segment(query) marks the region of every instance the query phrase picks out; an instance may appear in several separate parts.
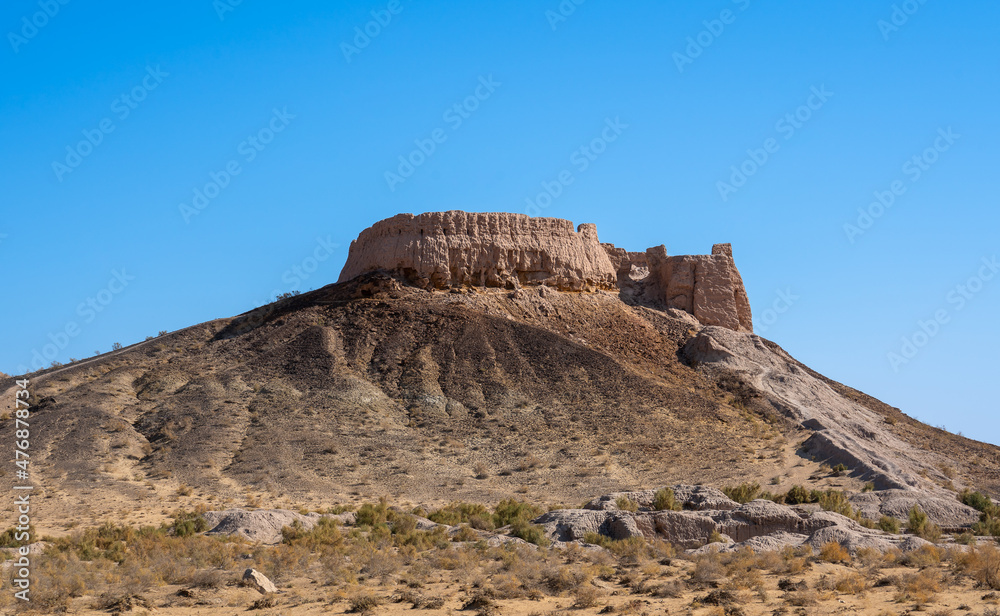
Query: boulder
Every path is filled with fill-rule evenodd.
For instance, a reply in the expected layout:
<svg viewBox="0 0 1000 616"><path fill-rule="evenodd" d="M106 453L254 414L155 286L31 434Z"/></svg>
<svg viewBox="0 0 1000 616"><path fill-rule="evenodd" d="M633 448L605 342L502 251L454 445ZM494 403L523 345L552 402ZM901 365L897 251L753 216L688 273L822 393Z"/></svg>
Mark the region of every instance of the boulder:
<svg viewBox="0 0 1000 616"><path fill-rule="evenodd" d="M278 592L277 587L263 574L252 568L248 568L243 575L242 580L245 584L254 588L262 594L274 593Z"/></svg>

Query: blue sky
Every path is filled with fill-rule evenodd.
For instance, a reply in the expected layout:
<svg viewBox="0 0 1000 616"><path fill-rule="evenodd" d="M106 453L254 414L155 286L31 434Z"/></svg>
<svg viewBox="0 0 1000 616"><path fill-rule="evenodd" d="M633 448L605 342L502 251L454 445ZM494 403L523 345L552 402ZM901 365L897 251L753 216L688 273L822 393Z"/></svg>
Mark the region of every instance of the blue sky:
<svg viewBox="0 0 1000 616"><path fill-rule="evenodd" d="M986 2L768 3L752 0L674 3L553 0L500 3L380 2L213 2L147 3L14 0L0 9L4 87L0 96L2 195L0 257L11 294L1 307L0 370L14 374L40 356L64 362L195 323L246 311L281 292L312 289L336 281L351 239L374 221L399 213L448 210L528 212L597 224L601 239L634 250L665 243L670 254L707 253L715 242L731 242L750 295L759 331L823 374L865 391L926 422L999 444L996 348L1000 347L1000 278L989 263L1000 254L996 146L1000 139L1000 6Z"/></svg>

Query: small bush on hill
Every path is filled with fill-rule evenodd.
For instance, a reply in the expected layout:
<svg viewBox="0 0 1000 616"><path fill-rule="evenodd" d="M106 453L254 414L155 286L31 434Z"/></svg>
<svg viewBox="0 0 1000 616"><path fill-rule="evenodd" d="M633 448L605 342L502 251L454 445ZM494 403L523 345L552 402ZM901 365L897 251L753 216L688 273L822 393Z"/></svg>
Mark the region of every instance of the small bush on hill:
<svg viewBox="0 0 1000 616"><path fill-rule="evenodd" d="M940 539L942 532L938 526L930 521L928 517L918 505L914 505L909 512L908 530L915 535L929 541L935 542Z"/></svg>
<svg viewBox="0 0 1000 616"><path fill-rule="evenodd" d="M653 509L660 511L681 510L681 505L676 501L674 492L669 488L663 488L656 492L653 503Z"/></svg>

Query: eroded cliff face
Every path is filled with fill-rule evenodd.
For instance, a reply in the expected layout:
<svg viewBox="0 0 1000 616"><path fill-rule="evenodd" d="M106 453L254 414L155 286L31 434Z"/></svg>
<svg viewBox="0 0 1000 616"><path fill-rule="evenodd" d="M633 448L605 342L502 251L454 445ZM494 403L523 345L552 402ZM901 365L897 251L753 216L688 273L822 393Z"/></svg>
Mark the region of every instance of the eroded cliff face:
<svg viewBox="0 0 1000 616"><path fill-rule="evenodd" d="M467 286L514 288L521 286L542 284L564 291L590 291L615 288L617 279L614 267L598 240L595 224L581 224L576 232L570 221L552 218L532 218L522 214L448 212L415 215L401 214L379 222L362 232L351 245L348 259L339 279L343 282L370 271L385 270L401 276L408 282L422 288L444 289Z"/></svg>
<svg viewBox="0 0 1000 616"><path fill-rule="evenodd" d="M663 302L667 307L683 310L693 315L704 325L715 325L738 331L753 332L751 309L741 276L735 265L730 244L716 244L711 255L680 256L668 257L664 245L648 249L646 254L650 275L646 288L647 297Z"/></svg>
<svg viewBox="0 0 1000 616"><path fill-rule="evenodd" d="M413 285L427 289L445 289L480 286L512 289L532 285L544 285L563 291L613 290L625 286L640 288L632 297L656 306L684 310L703 324L753 332L749 302L729 244L717 244L710 255L668 257L664 245L633 253L599 241L595 224L581 224L575 231L570 221L552 218L534 218L521 214L450 211L417 215L401 214L379 222L362 232L351 245L348 259L340 277L340 283L375 270L387 271Z"/></svg>

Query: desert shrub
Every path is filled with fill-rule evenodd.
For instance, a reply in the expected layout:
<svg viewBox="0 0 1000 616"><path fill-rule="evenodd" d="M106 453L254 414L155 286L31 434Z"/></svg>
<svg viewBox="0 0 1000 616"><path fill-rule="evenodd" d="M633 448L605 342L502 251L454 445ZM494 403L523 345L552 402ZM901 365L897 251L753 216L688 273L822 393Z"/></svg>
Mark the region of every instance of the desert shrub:
<svg viewBox="0 0 1000 616"><path fill-rule="evenodd" d="M940 564L942 553L940 549L934 546L929 546L925 545L918 549L906 553L901 560L902 564L920 568Z"/></svg>
<svg viewBox="0 0 1000 616"><path fill-rule="evenodd" d="M348 613L352 613L367 614L372 612L383 603L383 598L366 594L354 597L349 604Z"/></svg>
<svg viewBox="0 0 1000 616"><path fill-rule="evenodd" d="M296 520L291 526L287 526L282 529L282 543L290 545L302 545L311 550L318 550L325 546L339 546L343 544L345 538L340 531L338 522L330 518L321 517L311 529L306 529L300 521Z"/></svg>
<svg viewBox="0 0 1000 616"><path fill-rule="evenodd" d="M991 514L995 512L995 507L990 497L978 491L971 491L966 487L958 496L959 501L966 505L974 508L983 513Z"/></svg>
<svg viewBox="0 0 1000 616"><path fill-rule="evenodd" d="M188 578L188 583L193 586L200 588L219 588L225 585L226 581L226 575L222 570L216 569L204 569L196 572Z"/></svg>
<svg viewBox="0 0 1000 616"><path fill-rule="evenodd" d="M802 504L812 502L810 492L800 485L793 485L785 495L785 503L791 505Z"/></svg>
<svg viewBox="0 0 1000 616"><path fill-rule="evenodd" d="M724 536L717 530L713 529L708 539L708 544L715 543L726 543L728 542L725 536Z"/></svg>
<svg viewBox="0 0 1000 616"><path fill-rule="evenodd" d="M761 574L754 561L752 551L750 551L751 558L747 561L740 560L732 561L726 566L728 578L725 587L729 589L748 589L760 593L764 593L764 582Z"/></svg>
<svg viewBox="0 0 1000 616"><path fill-rule="evenodd" d="M654 510L663 511L680 510L682 506L676 501L674 492L669 488L664 488L657 491L654 497L653 506Z"/></svg>
<svg viewBox="0 0 1000 616"><path fill-rule="evenodd" d="M814 590L797 590L786 594L784 601L790 605L799 607L810 606L817 604L819 599L818 593Z"/></svg>
<svg viewBox="0 0 1000 616"><path fill-rule="evenodd" d="M545 534L544 529L538 525L533 525L523 521L516 521L511 526L511 535L533 544L544 547L549 545L549 541Z"/></svg>
<svg viewBox="0 0 1000 616"><path fill-rule="evenodd" d="M851 563L851 555L837 542L831 541L824 544L821 548L817 558L822 561L833 563Z"/></svg>
<svg viewBox="0 0 1000 616"><path fill-rule="evenodd" d="M833 490L828 490L820 494L818 501L822 509L843 515L850 518L854 518L858 517L843 491Z"/></svg>
<svg viewBox="0 0 1000 616"><path fill-rule="evenodd" d="M988 587L994 590L1000 590L1000 549L991 544L987 544L976 549L976 553L977 557L973 566L973 577L982 585Z"/></svg>
<svg viewBox="0 0 1000 616"><path fill-rule="evenodd" d="M35 540L37 536L33 525L29 524L27 537L15 527L11 527L0 533L0 547L5 548L17 548L30 543ZM16 538L20 535L20 539Z"/></svg>
<svg viewBox="0 0 1000 616"><path fill-rule="evenodd" d="M878 528L883 531L889 533L898 534L900 529L900 522L896 518L883 515L878 522Z"/></svg>
<svg viewBox="0 0 1000 616"><path fill-rule="evenodd" d="M526 523L544 513L542 509L534 505L512 499L505 499L494 508L493 519L494 526L498 528L520 522Z"/></svg>
<svg viewBox="0 0 1000 616"><path fill-rule="evenodd" d="M208 530L208 525L206 520L200 513L180 510L174 513L171 528L174 535L178 537L187 537Z"/></svg>
<svg viewBox="0 0 1000 616"><path fill-rule="evenodd" d="M441 549L446 548L450 541L450 539L445 528L440 526L428 531L410 530L410 524L402 524L398 529L394 526L392 533L393 545L399 548L409 547L418 552L427 550L435 547Z"/></svg>
<svg viewBox="0 0 1000 616"><path fill-rule="evenodd" d="M99 566L89 567L74 554L69 553L48 554L37 562L32 572L31 604L45 613L55 613L66 609L71 599L86 595L98 586L107 570ZM12 594L6 588L4 594Z"/></svg>
<svg viewBox="0 0 1000 616"><path fill-rule="evenodd" d="M834 476L840 477L841 476L848 471L848 467L840 462L832 468L832 472Z"/></svg>
<svg viewBox="0 0 1000 616"><path fill-rule="evenodd" d="M361 569L361 573L372 578L376 578L380 580L384 583L390 579L403 565L402 558L391 549L383 549L381 550L372 550L364 559Z"/></svg>
<svg viewBox="0 0 1000 616"><path fill-rule="evenodd" d="M980 521L976 523L972 526L972 532L977 535L1000 537L1000 518L990 516L986 514L982 514Z"/></svg>
<svg viewBox="0 0 1000 616"><path fill-rule="evenodd" d="M976 536L974 532L970 531L965 531L955 535L954 540L956 544L970 546L975 545L976 541Z"/></svg>
<svg viewBox="0 0 1000 616"><path fill-rule="evenodd" d="M623 511L634 512L638 511L639 506L638 503L625 496L616 498L616 505L618 509Z"/></svg>
<svg viewBox="0 0 1000 616"><path fill-rule="evenodd" d="M839 592L845 594L857 594L862 592L867 589L868 584L866 578L862 575L856 572L850 572L839 576L832 581L832 587Z"/></svg>
<svg viewBox="0 0 1000 616"><path fill-rule="evenodd" d="M679 598L686 592L687 586L682 580L670 580L650 588L650 594L655 597L662 598Z"/></svg>
<svg viewBox="0 0 1000 616"><path fill-rule="evenodd" d="M713 550L706 553L695 556L694 559L695 566L689 575L692 581L701 583L714 582L718 581L726 577L727 573L720 554L717 551Z"/></svg>
<svg viewBox="0 0 1000 616"><path fill-rule="evenodd" d="M926 569L917 573L905 575L895 578L894 582L898 590L896 601L901 602L912 601L918 604L923 604L933 602L936 593L940 591L941 580L940 572L934 569Z"/></svg>
<svg viewBox="0 0 1000 616"><path fill-rule="evenodd" d="M909 512L908 529L911 533L934 543L940 539L942 532L938 526L930 521L928 517L918 505L914 505Z"/></svg>
<svg viewBox="0 0 1000 616"><path fill-rule="evenodd" d="M480 538L479 534L474 531L468 524L462 524L456 534L452 536L452 541L459 542L467 542L478 541Z"/></svg>
<svg viewBox="0 0 1000 616"><path fill-rule="evenodd" d="M551 569L545 575L545 581L549 589L556 592L561 592L574 589L584 585L590 586L590 581L593 577L591 573L584 568L567 565Z"/></svg>
<svg viewBox="0 0 1000 616"><path fill-rule="evenodd" d="M778 574L791 575L798 574L805 570L810 564L807 557L811 555L811 548L808 546L803 546L797 549L791 546L787 546L779 552L773 553L778 557L774 558L767 558L761 562L761 566L765 567L773 573Z"/></svg>
<svg viewBox="0 0 1000 616"><path fill-rule="evenodd" d="M989 496L978 491L973 492L968 489L964 489L958 496L959 500L964 504L974 508L981 512L980 521L975 524L972 528L972 532L978 535L995 536L1000 536L1000 507L993 503Z"/></svg>
<svg viewBox="0 0 1000 616"><path fill-rule="evenodd" d="M745 504L760 497L761 493L761 487L759 483L754 482L752 483L744 483L734 487L725 487L722 491L732 500L738 503Z"/></svg>
<svg viewBox="0 0 1000 616"><path fill-rule="evenodd" d="M885 552L876 548L863 548L858 549L855 556L855 562L861 567L867 570L869 577L883 567L890 565L894 560L891 553Z"/></svg>
<svg viewBox="0 0 1000 616"><path fill-rule="evenodd" d="M390 509L385 498L383 498L376 504L366 503L359 508L356 514L356 520L355 524L359 527L375 527L385 525L389 522L395 519L396 513Z"/></svg>
<svg viewBox="0 0 1000 616"><path fill-rule="evenodd" d="M484 505L459 502L455 502L428 515L428 519L440 524L455 526L462 524L468 524L474 528L481 530L493 530L494 526L491 514Z"/></svg>
<svg viewBox="0 0 1000 616"><path fill-rule="evenodd" d="M255 600L248 609L248 611L262 610L272 608L277 605L277 599L272 595L268 595Z"/></svg>

